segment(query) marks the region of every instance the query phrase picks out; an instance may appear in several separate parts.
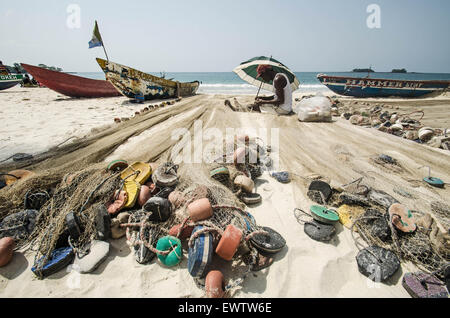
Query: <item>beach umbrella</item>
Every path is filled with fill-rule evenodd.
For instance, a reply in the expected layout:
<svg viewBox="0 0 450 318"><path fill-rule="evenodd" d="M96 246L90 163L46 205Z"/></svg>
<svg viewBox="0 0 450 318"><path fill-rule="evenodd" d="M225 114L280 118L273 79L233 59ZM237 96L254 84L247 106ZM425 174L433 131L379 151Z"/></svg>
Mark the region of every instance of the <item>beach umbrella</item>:
<svg viewBox="0 0 450 318"><path fill-rule="evenodd" d="M286 66L280 62L275 59L271 57L259 56L261 57L255 57L249 60L242 63L237 67L233 71L242 79L250 84L268 91L274 92L273 85L273 81L267 82L263 81L263 79L258 77L257 72L257 68L259 64L271 65L276 73L284 73L288 78L293 92L299 87L300 83L298 79L292 71Z"/></svg>

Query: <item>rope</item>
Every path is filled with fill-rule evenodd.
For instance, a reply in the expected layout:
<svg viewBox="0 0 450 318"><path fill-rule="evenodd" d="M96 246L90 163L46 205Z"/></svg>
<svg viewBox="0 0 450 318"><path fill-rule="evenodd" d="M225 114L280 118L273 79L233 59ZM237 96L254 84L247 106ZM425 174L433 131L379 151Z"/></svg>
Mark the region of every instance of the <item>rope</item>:
<svg viewBox="0 0 450 318"><path fill-rule="evenodd" d="M17 179L19 179L21 178L14 175L7 173L0 173L0 176L8 176L13 177ZM1 160L0 162L2 162Z"/></svg>
<svg viewBox="0 0 450 318"><path fill-rule="evenodd" d="M87 199L80 209L79 212L79 213L85 217L86 217L83 212L83 211L85 207L88 203L95 192L105 183L110 179L118 175L120 173L118 172L110 176L105 179L93 190L91 192Z"/></svg>
<svg viewBox="0 0 450 318"><path fill-rule="evenodd" d="M362 249L359 245L357 240L355 239L354 234L354 227L357 223L358 222L362 220L379 219L379 217L374 217L376 216L371 217L365 216L358 216L360 217L356 218L352 225L350 229L352 238L353 239L358 250L361 251ZM373 256L380 262L382 262L382 260L376 255L371 251L368 249L365 250ZM363 240L368 241L368 240L361 231L359 233L363 239Z"/></svg>
<svg viewBox="0 0 450 318"><path fill-rule="evenodd" d="M298 223L302 225L306 224L307 222L302 220L301 217L302 216L300 216L295 212L299 211L308 216L312 218L312 216L310 214L299 208L295 208L294 211L294 215L296 218Z"/></svg>
<svg viewBox="0 0 450 318"><path fill-rule="evenodd" d="M425 281L428 279L434 276L440 272L444 271L448 267L450 266L450 262L448 262L439 269L434 271L431 273L430 273L421 279L419 278L417 273L412 273L419 281L421 284L425 282L432 284L441 285L446 285L444 283L438 284L434 282Z"/></svg>
<svg viewBox="0 0 450 318"><path fill-rule="evenodd" d="M129 223L121 224L120 227L127 227L126 231L127 243L131 248L138 245L143 245L147 248L152 252L158 255L162 255L164 256L170 254L173 250L175 253L175 249L172 245L172 250L161 251L152 246L150 242L151 237L150 235L148 243L145 238L145 229L158 227L158 225L148 222L148 218L152 215L149 214L144 217L140 223ZM130 233L130 227L140 227L139 239L135 239Z"/></svg>
<svg viewBox="0 0 450 318"><path fill-rule="evenodd" d="M204 233L214 232L218 232L219 229L216 227L205 227L197 231L192 235L191 235L190 239L188 243L188 246L192 248L194 243L194 240ZM220 230L222 233L223 235L223 231ZM220 235L220 232L219 233Z"/></svg>
<svg viewBox="0 0 450 318"><path fill-rule="evenodd" d="M268 235L270 234L266 231L262 230L259 230L255 231L251 233L245 237L245 241L248 241L255 236L258 235L262 234L263 235Z"/></svg>

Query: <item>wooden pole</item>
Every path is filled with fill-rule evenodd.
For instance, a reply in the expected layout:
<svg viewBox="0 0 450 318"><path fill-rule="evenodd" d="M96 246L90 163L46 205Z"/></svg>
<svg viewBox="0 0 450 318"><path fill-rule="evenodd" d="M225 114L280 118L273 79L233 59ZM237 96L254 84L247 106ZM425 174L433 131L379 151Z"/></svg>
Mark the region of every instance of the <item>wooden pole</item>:
<svg viewBox="0 0 450 318"><path fill-rule="evenodd" d="M255 98L255 101L258 97L263 84L263 82L262 80L258 90L257 94ZM271 60L272 56L272 54L269 59L269 62Z"/></svg>
<svg viewBox="0 0 450 318"><path fill-rule="evenodd" d="M104 50L104 52L106 56L108 63L109 61L109 60L104 44L102 40L102 46Z"/></svg>
<svg viewBox="0 0 450 318"><path fill-rule="evenodd" d="M255 98L255 101L258 97L263 84L262 80L258 90L257 94Z"/></svg>

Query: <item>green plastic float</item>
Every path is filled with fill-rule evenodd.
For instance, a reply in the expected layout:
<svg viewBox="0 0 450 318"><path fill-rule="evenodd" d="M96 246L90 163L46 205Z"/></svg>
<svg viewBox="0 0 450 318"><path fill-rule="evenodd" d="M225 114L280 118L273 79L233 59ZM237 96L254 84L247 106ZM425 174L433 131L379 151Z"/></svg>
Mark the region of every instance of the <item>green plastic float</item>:
<svg viewBox="0 0 450 318"><path fill-rule="evenodd" d="M177 238L172 236L165 236L158 240L156 247L157 250L162 251L167 251L172 250L168 255L158 255L158 259L162 262L161 263L169 267L177 266L181 261L183 256L182 249L181 241Z"/></svg>
<svg viewBox="0 0 450 318"><path fill-rule="evenodd" d="M339 221L339 217L338 213L325 207L317 205L314 205L310 207L310 211L312 215L313 218L317 221L322 222L327 224L331 224L335 223Z"/></svg>

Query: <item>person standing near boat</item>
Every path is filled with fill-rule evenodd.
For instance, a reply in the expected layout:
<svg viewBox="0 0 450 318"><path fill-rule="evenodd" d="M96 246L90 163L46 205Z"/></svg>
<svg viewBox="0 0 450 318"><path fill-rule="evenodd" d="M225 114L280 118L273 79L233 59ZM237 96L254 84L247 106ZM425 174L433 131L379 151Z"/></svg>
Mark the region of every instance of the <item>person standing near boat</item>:
<svg viewBox="0 0 450 318"><path fill-rule="evenodd" d="M260 106L265 105L272 106L276 112L280 115L286 115L292 112L292 90L288 78L285 74L281 73L276 73L273 69L271 65L266 65L262 64L257 66L257 71L258 77L262 78L266 82L272 81L275 93L275 96L264 97L260 97L256 99L254 105L250 106L250 109L255 110L261 112Z"/></svg>

